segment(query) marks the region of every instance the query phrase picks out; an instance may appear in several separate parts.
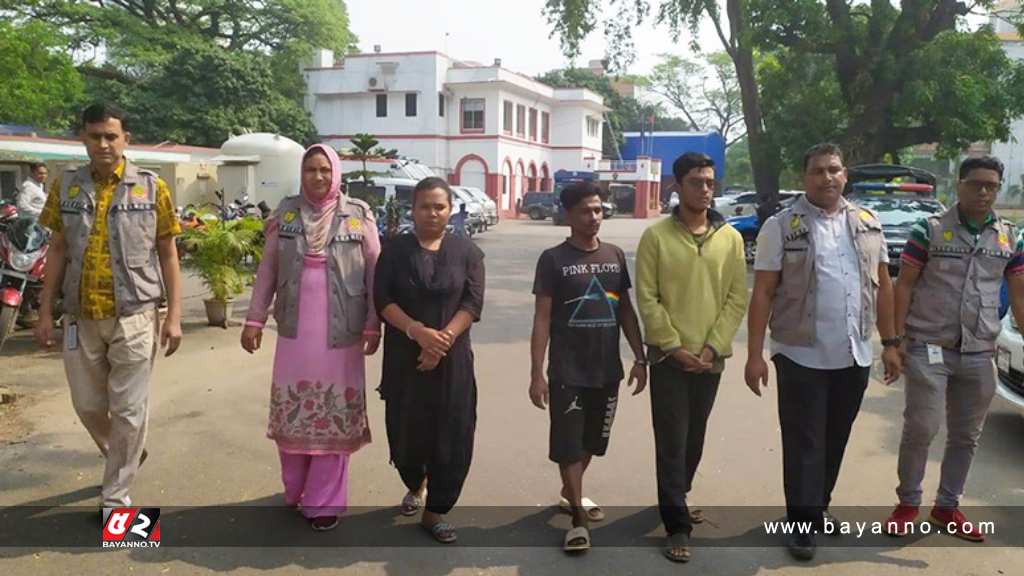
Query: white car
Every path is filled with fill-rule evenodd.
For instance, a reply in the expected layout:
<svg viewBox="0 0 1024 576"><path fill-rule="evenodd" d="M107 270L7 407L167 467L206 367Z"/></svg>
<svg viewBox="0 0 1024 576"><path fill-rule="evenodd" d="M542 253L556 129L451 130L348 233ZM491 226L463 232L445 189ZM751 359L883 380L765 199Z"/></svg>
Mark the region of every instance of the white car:
<svg viewBox="0 0 1024 576"><path fill-rule="evenodd" d="M1002 329L996 341L996 362L998 375L997 384L997 394L1024 412L1024 338L1014 322L1012 313L1007 313L1002 320Z"/></svg>
<svg viewBox="0 0 1024 576"><path fill-rule="evenodd" d="M496 203L485 193L479 189L474 187L460 186L455 187L465 191L477 198L483 207L487 227L496 225L498 222L498 213Z"/></svg>

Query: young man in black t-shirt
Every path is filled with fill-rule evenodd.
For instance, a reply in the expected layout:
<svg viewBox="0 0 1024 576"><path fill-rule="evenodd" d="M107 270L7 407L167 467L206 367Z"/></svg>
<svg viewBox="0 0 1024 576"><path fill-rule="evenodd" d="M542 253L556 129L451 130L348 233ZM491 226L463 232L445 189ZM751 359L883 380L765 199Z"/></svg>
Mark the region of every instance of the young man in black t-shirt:
<svg viewBox="0 0 1024 576"><path fill-rule="evenodd" d="M597 237L602 219L601 190L594 183L584 182L564 188L560 196L572 233L565 242L543 252L538 262L533 292L536 296L534 325L531 340L532 371L529 392L531 400L538 408L549 410L551 424L549 458L559 465L562 481L561 506L573 515L572 528L566 535L563 548L567 551L587 550L590 546L588 521L599 521L605 516L598 506L582 496L582 477L593 455L602 456L606 451L617 405L619 385L624 376L620 353L620 330L624 332L636 358L627 385L636 384L634 396L642 391L647 383L646 361L637 317L629 297L630 281L624 254L617 246L601 242ZM545 379L544 358L549 340L551 344L547 375Z"/></svg>

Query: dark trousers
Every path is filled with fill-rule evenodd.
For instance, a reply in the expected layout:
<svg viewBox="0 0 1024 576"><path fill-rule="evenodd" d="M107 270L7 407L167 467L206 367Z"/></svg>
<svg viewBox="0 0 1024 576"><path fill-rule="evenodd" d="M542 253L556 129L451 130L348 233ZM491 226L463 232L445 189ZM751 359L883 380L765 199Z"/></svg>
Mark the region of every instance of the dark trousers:
<svg viewBox="0 0 1024 576"><path fill-rule="evenodd" d="M823 522L823 513L829 506L853 423L859 411L869 378L869 367L854 366L842 369L826 370L808 368L798 364L781 354L772 357L776 367L778 383L778 409L782 435L784 487L788 519L795 522L809 521L820 527Z"/></svg>
<svg viewBox="0 0 1024 576"><path fill-rule="evenodd" d="M702 455L707 422L717 394L721 374L713 374L685 372L670 359L652 366L650 390L656 449L656 468L659 511L667 534L683 533L690 534L692 525L686 499Z"/></svg>

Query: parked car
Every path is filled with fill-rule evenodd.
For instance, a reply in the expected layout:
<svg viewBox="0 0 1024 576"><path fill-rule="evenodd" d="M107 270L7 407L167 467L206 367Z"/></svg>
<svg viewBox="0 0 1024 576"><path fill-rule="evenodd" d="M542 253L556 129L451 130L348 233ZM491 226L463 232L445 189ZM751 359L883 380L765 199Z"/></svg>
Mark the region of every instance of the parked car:
<svg viewBox="0 0 1024 576"><path fill-rule="evenodd" d="M544 220L553 215L555 208L555 200L554 193L550 192L542 192L532 191L526 193L522 199L518 212L527 214L532 220Z"/></svg>
<svg viewBox="0 0 1024 576"><path fill-rule="evenodd" d="M471 234L482 233L486 227L486 220L483 206L475 197L465 190L460 187L452 187L453 199L452 215L456 214L459 210L459 206L464 205L467 212L466 224Z"/></svg>
<svg viewBox="0 0 1024 576"><path fill-rule="evenodd" d="M474 187L462 186L456 187L465 191L478 200L482 206L487 228L497 224L499 220L498 212L496 203L480 189Z"/></svg>
<svg viewBox="0 0 1024 576"><path fill-rule="evenodd" d="M746 216L752 214L756 214L758 204L756 192L745 192L740 194L720 196L713 198L713 204L714 208L727 218L737 216ZM783 190L779 192L780 203L799 196L802 192Z"/></svg>
<svg viewBox="0 0 1024 576"><path fill-rule="evenodd" d="M744 242L744 251L746 260L748 264L753 264L756 257L757 237L760 231L761 225L755 208L751 213L744 215L727 217L726 221L740 233ZM786 207L799 198L800 194L790 194L781 199L778 205L779 210Z"/></svg>
<svg viewBox="0 0 1024 576"><path fill-rule="evenodd" d="M945 206L935 198L935 175L923 169L896 165L875 164L850 167L847 187L844 193L854 202L876 212L881 222L888 249L890 274L894 276L899 273L900 257L909 238L911 226L919 220L945 211Z"/></svg>
<svg viewBox="0 0 1024 576"><path fill-rule="evenodd" d="M998 374L996 392L1003 398L1024 412L1024 338L1011 313L1007 313L1002 320L1002 329L996 341L996 350L995 357Z"/></svg>
<svg viewBox="0 0 1024 576"><path fill-rule="evenodd" d="M373 205L380 205L392 198L397 198L398 202L412 206L412 194L417 182L416 180L401 178L380 177L364 182L358 180L347 182L346 187L346 192L354 197L362 199Z"/></svg>

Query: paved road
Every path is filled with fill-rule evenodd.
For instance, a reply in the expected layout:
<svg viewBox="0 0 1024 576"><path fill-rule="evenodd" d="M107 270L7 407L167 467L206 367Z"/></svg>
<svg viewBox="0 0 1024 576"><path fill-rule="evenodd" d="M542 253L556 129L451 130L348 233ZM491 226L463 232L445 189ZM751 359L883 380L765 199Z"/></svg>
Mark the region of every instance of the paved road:
<svg viewBox="0 0 1024 576"><path fill-rule="evenodd" d="M171 361L160 360L153 390L149 447L152 456L138 477L133 495L137 504L164 507L164 542L189 531L198 544L223 525L265 539L262 547L164 547L158 550L105 551L96 546L56 549L0 549L0 572L7 575L121 573L295 573L299 568L365 574L564 574L571 570L603 574L699 573L704 574L1019 574L1024 552L1009 547L944 547L954 542L947 536L930 536L905 549L886 539L867 549L848 537L837 541L808 566L795 566L775 540L757 537L757 526L738 527L712 515L710 524L697 528L694 560L686 567L671 565L659 555L660 529L655 508L654 453L647 393L638 397L622 394L608 456L595 462L587 476L586 493L610 509L612 519L592 534L598 547L580 558L567 558L557 547L568 520L551 509L558 492L557 469L546 459L547 417L526 400L533 267L541 249L560 241L567 230L536 222L506 222L478 239L487 256L487 302L483 320L473 331L480 392L475 458L462 500L461 540L476 545L441 549L391 509L404 492L397 475L388 464L382 405L371 393L370 416L375 442L352 458L350 501L354 507L337 532L315 535L292 512L266 509L280 503L279 469L273 444L264 437L274 335L269 331L262 353L249 357L237 346L238 328L223 330L203 326L200 297L187 299L186 341ZM0 357L0 383L24 394L18 411L0 413L0 506L31 505L86 516L67 507L96 505L102 462L70 407L58 356L34 350L26 334L19 334ZM758 400L742 384L742 363L733 360L728 366L709 427L705 456L690 500L703 508L782 506L781 455L774 391ZM872 383L854 431L834 505L855 507L873 518L894 503L895 465L901 422L902 390ZM1024 507L1024 419L997 398L983 438L965 504ZM631 262L644 222L616 218L605 224L603 239L623 246ZM210 516L177 508L208 505L259 506L262 511ZM39 517L7 512L3 524L24 523L29 532L45 525ZM933 448L925 491L935 491L941 446ZM367 364L371 389L379 379L379 354ZM70 525L90 537L94 526L82 519ZM737 357L745 358L743 332L737 338Z"/></svg>

